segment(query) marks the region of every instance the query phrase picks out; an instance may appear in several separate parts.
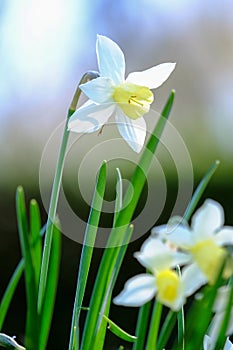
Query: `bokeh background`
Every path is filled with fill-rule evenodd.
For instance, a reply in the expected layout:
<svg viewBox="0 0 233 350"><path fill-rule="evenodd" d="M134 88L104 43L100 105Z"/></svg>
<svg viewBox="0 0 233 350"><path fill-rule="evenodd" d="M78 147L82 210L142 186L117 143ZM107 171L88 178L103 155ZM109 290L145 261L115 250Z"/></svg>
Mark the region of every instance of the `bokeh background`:
<svg viewBox="0 0 233 350"><path fill-rule="evenodd" d="M34 197L41 203L42 218L46 221L46 213L41 202L39 179L40 162L45 145L56 127L63 121L78 82L84 72L91 69L97 70L95 48L96 34L107 35L120 45L125 54L127 65L127 72L141 70L166 61L177 62L176 69L168 81L155 92L154 110L160 112L171 89L175 87L176 93L175 103L170 120L184 141L191 158L195 185L213 161L218 158L222 163L203 198L211 197L221 202L225 208L227 224L233 224L232 206L233 148L232 136L233 126L233 4L231 0L205 0L138 0L100 1L72 0L18 0L12 1L0 0L0 162L1 166L0 179L0 292L2 293L20 257L14 201L16 187L20 184L24 186L27 200ZM65 349L67 345L78 263L81 245L64 236L61 267L61 273L55 315L48 349ZM24 286L21 282L4 327L4 331L19 338L23 336L25 315L24 304ZM168 164L165 168L166 181L168 185L166 209L160 218L161 222L168 219L176 194L175 169ZM144 238L131 244L127 257L129 262L123 266L116 293L121 289L125 280L141 269L131 256L140 246ZM133 330L136 311L127 308L122 318L122 308L113 307L112 317L128 330ZM97 269L102 250L98 248L95 253L92 275L93 280ZM87 136L83 140L83 150L88 150L88 145L93 143L96 136ZM112 336L107 342L106 349L120 343ZM186 161L181 155L179 164L185 175ZM75 192L67 174L66 182L68 187L67 192ZM92 172L91 166L86 178L87 189ZM129 149L127 159L132 159ZM88 215L85 207L83 216ZM117 129L113 135L117 137ZM50 184L48 180L48 192Z"/></svg>

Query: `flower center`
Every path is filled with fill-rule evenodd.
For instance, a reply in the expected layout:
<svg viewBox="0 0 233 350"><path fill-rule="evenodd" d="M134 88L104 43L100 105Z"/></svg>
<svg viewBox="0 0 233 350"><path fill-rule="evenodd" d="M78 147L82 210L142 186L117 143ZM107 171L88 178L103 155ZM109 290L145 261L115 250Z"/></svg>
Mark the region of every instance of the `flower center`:
<svg viewBox="0 0 233 350"><path fill-rule="evenodd" d="M153 101L154 97L152 92L148 87L141 86L126 82L116 86L112 96L115 102L119 104L124 113L130 118L134 120L142 116L149 111L150 105Z"/></svg>
<svg viewBox="0 0 233 350"><path fill-rule="evenodd" d="M222 264L224 259L226 255L226 251L222 248L216 245L214 241L213 241L209 239L198 243L195 245L190 249L193 256L197 264L202 271L206 276L208 279L210 284L214 283L217 277Z"/></svg>
<svg viewBox="0 0 233 350"><path fill-rule="evenodd" d="M158 290L157 299L162 303L169 303L174 302L178 295L180 287L180 280L178 276L174 271L170 270L165 270L158 273L157 272L156 278L156 282Z"/></svg>

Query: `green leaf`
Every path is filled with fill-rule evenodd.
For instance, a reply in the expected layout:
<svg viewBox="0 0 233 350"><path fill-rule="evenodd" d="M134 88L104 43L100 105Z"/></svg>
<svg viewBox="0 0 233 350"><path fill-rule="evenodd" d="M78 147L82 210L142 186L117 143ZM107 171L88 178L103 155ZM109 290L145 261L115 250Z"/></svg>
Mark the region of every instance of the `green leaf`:
<svg viewBox="0 0 233 350"><path fill-rule="evenodd" d="M94 193L90 212L86 229L80 262L79 269L76 291L72 320L70 337L69 346L69 350L73 350L76 331L79 333L79 321L81 308L85 291L92 257L93 253L93 249L95 242L101 211L105 189L106 181L106 161L104 161L100 169L98 176ZM79 345L76 345L77 349L79 348Z"/></svg>
<svg viewBox="0 0 233 350"><path fill-rule="evenodd" d="M167 315L160 331L158 340L157 345L157 349L160 350L164 349L167 343L176 322L177 318L177 313L170 310Z"/></svg>
<svg viewBox="0 0 233 350"><path fill-rule="evenodd" d="M116 169L117 173L117 178L116 193L115 210L114 216L114 220L113 227L115 227L116 223L116 219L118 214L120 211L122 207L123 190L122 179L121 173L119 168Z"/></svg>
<svg viewBox="0 0 233 350"><path fill-rule="evenodd" d="M145 341L147 333L148 327L149 318L151 307L152 302L150 301L140 307L137 321L136 332L136 336L137 338L134 344L133 349L134 350L144 350L145 348Z"/></svg>
<svg viewBox="0 0 233 350"><path fill-rule="evenodd" d="M157 345L156 347L157 342L158 334L160 323L162 313L163 305L157 301L155 301L154 304L154 308L153 308L151 320L149 328L149 332L146 346L146 350L157 349Z"/></svg>
<svg viewBox="0 0 233 350"><path fill-rule="evenodd" d="M188 221L193 213L201 197L210 181L213 175L217 169L220 163L217 159L211 166L208 170L204 176L196 189L188 206L184 215L184 218Z"/></svg>
<svg viewBox="0 0 233 350"><path fill-rule="evenodd" d="M107 321L108 325L108 329L114 334L123 340L130 342L135 342L136 338L136 337L131 335L125 331L120 328L117 324L112 321L106 316L104 314L103 318Z"/></svg>
<svg viewBox="0 0 233 350"><path fill-rule="evenodd" d="M0 345L8 349L10 349L15 350L13 349L20 350L26 350L26 348L22 346L19 345L15 340L15 339L5 334L1 333L0 334Z"/></svg>
<svg viewBox="0 0 233 350"><path fill-rule="evenodd" d="M51 253L48 270L47 283L45 291L45 297L42 309L40 320L40 329L38 350L42 350L46 349L46 346L50 330L53 313L56 295L59 273L60 260L61 252L61 234L59 228L60 224L58 220L54 223L53 233L51 251Z"/></svg>
<svg viewBox="0 0 233 350"><path fill-rule="evenodd" d="M41 265L42 249L42 241L40 233L41 227L41 221L39 208L38 204L35 199L32 199L30 203L30 241L31 251L35 275L36 287L38 288L39 283L40 269Z"/></svg>
<svg viewBox="0 0 233 350"><path fill-rule="evenodd" d="M3 296L1 301L0 308L0 329L1 331L6 315L10 305L17 286L20 279L23 273L24 269L24 259L21 259L16 268L14 273L11 278Z"/></svg>
<svg viewBox="0 0 233 350"><path fill-rule="evenodd" d="M31 253L30 239L26 214L26 209L23 188L18 186L16 194L16 201L17 217L19 233L21 249L25 264L25 282L27 305L27 312L26 327L25 342L26 348L29 348L31 350L38 349L38 338L39 328L37 310L36 303L37 305L37 293L35 276L32 256Z"/></svg>
<svg viewBox="0 0 233 350"><path fill-rule="evenodd" d="M108 286L112 278L113 272L116 265L117 259L120 252L120 247L123 243L127 234L128 226L132 218L144 186L146 181L146 177L148 173L153 157L172 107L174 99L174 91L172 91L169 97L157 124L148 142L134 173L131 181L131 185L126 192L123 202L122 209L118 214L115 221L115 226L111 231L107 246L104 252L99 269L91 299L90 308L86 319L81 347L81 350L88 350L93 348L93 339L95 339L98 325L97 321L104 301L108 292ZM132 196L131 186L134 189Z"/></svg>
<svg viewBox="0 0 233 350"><path fill-rule="evenodd" d="M108 316L110 308L112 296L112 292L118 275L125 255L127 248L133 233L133 225L130 225L127 230L125 237L125 240L119 250L119 251L115 267L112 273L111 278L108 283L108 289L107 289L105 297L101 306L101 308L97 322L95 340L94 344L94 348L98 349L102 349L103 348L106 332L107 323L103 316Z"/></svg>

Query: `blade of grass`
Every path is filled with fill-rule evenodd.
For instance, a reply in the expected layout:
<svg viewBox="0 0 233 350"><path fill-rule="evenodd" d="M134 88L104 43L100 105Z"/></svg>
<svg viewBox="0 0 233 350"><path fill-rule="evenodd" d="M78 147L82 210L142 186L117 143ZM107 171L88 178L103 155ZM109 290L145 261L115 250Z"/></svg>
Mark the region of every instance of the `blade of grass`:
<svg viewBox="0 0 233 350"><path fill-rule="evenodd" d="M131 335L122 329L115 323L108 318L108 317L104 315L103 318L107 321L108 325L108 329L114 334L121 339L130 342L135 342L136 338L136 337Z"/></svg>
<svg viewBox="0 0 233 350"><path fill-rule="evenodd" d="M41 227L41 223L40 212L38 204L35 199L32 199L30 203L30 243L32 255L33 264L35 271L35 275L36 287L38 290L40 271L41 264L42 250L42 239L40 233Z"/></svg>
<svg viewBox="0 0 233 350"><path fill-rule="evenodd" d="M59 229L60 225L58 218L53 229L53 234L51 251L51 255L48 270L48 276L46 288L45 293L45 297L40 318L40 326L39 343L38 350L42 350L46 349L46 346L50 330L53 313L56 295L59 273L60 260L61 252L61 234Z"/></svg>
<svg viewBox="0 0 233 350"><path fill-rule="evenodd" d="M92 342L92 335L96 333L96 328L97 322L102 305L108 289L108 285L111 279L112 273L116 264L116 261L120 250L119 247L124 240L128 225L132 218L145 183L146 179L154 153L157 147L168 117L170 113L173 103L175 94L173 90L169 97L157 124L148 142L137 167L134 173L131 181L131 185L134 190L133 195L130 187L128 189L124 197L122 209L117 216L115 223L115 227L111 231L108 243L103 255L93 291L90 304L90 310L88 313L85 324L83 337L81 346L81 350L88 350L92 348L91 344ZM124 206L124 203L130 203Z"/></svg>
<svg viewBox="0 0 233 350"><path fill-rule="evenodd" d="M79 321L81 309L87 281L89 271L98 227L101 211L105 189L106 181L106 162L104 161L100 169L98 176L93 198L90 212L86 229L80 262L79 269L77 284L75 300L74 304L69 345L69 350L73 350L74 346L75 332L75 327L79 332ZM77 350L79 347L77 344Z"/></svg>
<svg viewBox="0 0 233 350"><path fill-rule="evenodd" d="M137 338L134 344L133 349L134 350L144 350L145 348L145 343L146 335L148 327L149 318L151 307L151 302L152 301L148 302L141 307L140 307L137 321L136 332L136 336Z"/></svg>
<svg viewBox="0 0 233 350"><path fill-rule="evenodd" d="M27 305L27 310L26 329L25 342L26 348L29 348L31 350L38 349L38 321L36 305L37 297L37 293L35 277L34 268L31 253L31 249L30 245L29 236L28 225L26 215L26 209L24 196L24 192L22 187L18 187L16 194L16 201L17 217L19 233L22 254L24 258L25 264L25 282Z"/></svg>
<svg viewBox="0 0 233 350"><path fill-rule="evenodd" d="M170 310L167 315L164 322L163 323L159 336L157 344L157 350L163 350L167 343L171 333L174 328L177 318L177 313Z"/></svg>
<svg viewBox="0 0 233 350"><path fill-rule="evenodd" d="M12 276L6 289L1 301L0 308L0 331L1 331L6 315L10 305L17 286L20 279L23 273L24 269L24 259L21 259L16 268L13 275Z"/></svg>
<svg viewBox="0 0 233 350"><path fill-rule="evenodd" d="M100 313L97 322L97 324L95 336L94 348L99 349L103 349L106 332L107 323L106 322L106 318L109 314L109 312L111 304L112 292L123 261L127 248L133 233L133 225L130 225L125 236L125 240L120 248L119 252L113 272L110 280L108 284L108 288L104 299L102 304Z"/></svg>
<svg viewBox="0 0 233 350"><path fill-rule="evenodd" d="M211 166L206 173L200 182L194 193L190 202L188 206L184 215L184 217L187 221L189 220L197 205L202 195L210 181L213 175L217 169L220 163L220 161L216 160Z"/></svg>
<svg viewBox="0 0 233 350"><path fill-rule="evenodd" d="M157 348L157 340L160 323L163 306L162 304L156 301L154 303L154 307L152 313L151 321L150 324L148 337L146 346L146 350L152 350L150 349L156 350Z"/></svg>
<svg viewBox="0 0 233 350"><path fill-rule="evenodd" d="M98 326L97 327L97 331L95 337L95 341L94 348L101 349L102 349L104 342L106 334L107 324L106 319L103 317L108 315L109 313L111 301L112 289L112 283L114 278L113 274L110 282L108 286L108 290L106 294L105 298L101 307L101 311L98 318L97 322ZM117 216L122 207L123 188L122 183L122 177L119 168L117 168L116 171L117 176L116 191L115 208L113 221L113 225L115 228L116 218ZM116 263L116 268L118 265L118 263ZM121 262L120 265L121 267Z"/></svg>
<svg viewBox="0 0 233 350"><path fill-rule="evenodd" d="M1 330L7 313L16 289L24 270L24 259L22 258L18 264L11 278L3 296L0 305L0 330ZM40 232L40 236L42 237L45 231L45 225L41 228Z"/></svg>

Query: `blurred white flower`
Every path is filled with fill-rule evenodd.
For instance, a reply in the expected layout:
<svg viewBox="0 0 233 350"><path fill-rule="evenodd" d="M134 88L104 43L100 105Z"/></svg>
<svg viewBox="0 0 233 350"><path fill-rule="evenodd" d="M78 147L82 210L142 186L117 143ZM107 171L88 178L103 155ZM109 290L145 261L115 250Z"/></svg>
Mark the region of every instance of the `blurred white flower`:
<svg viewBox="0 0 233 350"><path fill-rule="evenodd" d="M209 334L212 340L215 342L218 335L220 331L225 315L227 306L229 301L231 290L232 287L226 286L222 286L222 287L218 289L218 292L217 297L215 301L213 311L215 314L211 322L209 329ZM226 336L229 336L233 334L233 300L232 302L230 314L230 317L226 331Z"/></svg>
<svg viewBox="0 0 233 350"><path fill-rule="evenodd" d="M100 129L107 122L111 115L115 114L115 119L120 133L125 140L135 152L140 152L143 146L146 135L146 124L143 115L149 112L150 106L154 98L152 91L149 89L155 89L165 82L175 67L175 63L166 63L158 65L144 71L131 73L125 80L125 60L124 55L120 48L115 42L104 36L98 35L96 46L98 64L100 77L79 86L86 95L90 99L74 113L70 119L68 126L69 130L80 133L91 133Z"/></svg>
<svg viewBox="0 0 233 350"><path fill-rule="evenodd" d="M202 281L199 274L193 275L188 272L186 272L180 276L172 269L178 265L182 265L189 262L190 256L186 254L170 250L168 246L164 244L158 239L150 237L143 244L140 252L135 253L135 256L142 265L148 269L151 273L140 274L128 280L125 285L124 289L114 300L115 304L127 306L140 306L152 299L156 295L157 300L161 303L176 311L180 309L185 302L186 298L199 288Z"/></svg>
<svg viewBox="0 0 233 350"><path fill-rule="evenodd" d="M227 254L227 251L224 247L224 245L233 245L233 227L223 226L224 222L224 214L223 209L219 203L209 199L205 201L204 205L193 215L191 228L187 225L180 224L178 225L163 225L152 229L152 234L157 234L162 239L164 239L175 245L179 248L190 253L192 257L193 263L184 269L191 270L193 274L200 273L200 270L203 275L203 281L206 279L210 284L214 283L219 272L222 264ZM233 268L232 263L227 263L224 270L223 276L227 278L232 274Z"/></svg>
<svg viewBox="0 0 233 350"><path fill-rule="evenodd" d="M212 338L210 336L206 335L205 334L203 345L204 350L213 350L215 345L215 343L214 343ZM233 350L233 345L229 339L227 339L224 346L223 350Z"/></svg>

